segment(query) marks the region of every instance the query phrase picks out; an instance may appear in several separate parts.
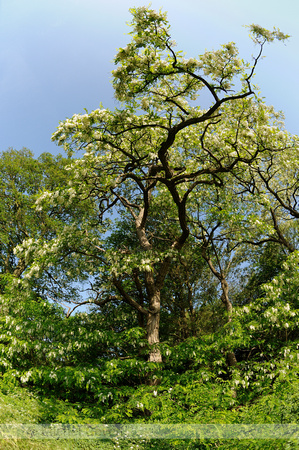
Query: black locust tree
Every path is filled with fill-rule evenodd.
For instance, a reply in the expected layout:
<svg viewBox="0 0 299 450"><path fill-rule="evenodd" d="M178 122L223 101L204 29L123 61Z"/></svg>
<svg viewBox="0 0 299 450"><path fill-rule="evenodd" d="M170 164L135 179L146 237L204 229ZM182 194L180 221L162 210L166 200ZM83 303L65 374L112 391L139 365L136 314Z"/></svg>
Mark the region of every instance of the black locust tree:
<svg viewBox="0 0 299 450"><path fill-rule="evenodd" d="M124 301L146 318L147 339L150 347L149 361L158 362L162 360L159 344L159 325L161 305L161 292L171 264L182 250L189 237L188 214L195 189L204 191L206 186L220 188L229 176L240 178L247 167L272 152L282 149L287 145L285 137L275 138L280 126L275 124L276 113L255 96L252 79L266 43L275 39L283 40L288 37L275 28L273 33L256 25L249 26L258 54L249 64L240 59L236 45L231 42L214 51L207 51L198 57L186 59L172 40L166 14L143 7L130 10L133 16L130 44L119 50L115 58L116 69L112 72L115 95L121 106L114 110L100 109L81 115L77 114L61 123L52 137L70 153L84 149L84 155L69 166L71 177L68 188L43 194L39 207L48 202L70 205L74 201L93 201L99 217L98 222L89 218L69 224L49 247L48 261L43 242L34 243L35 267L61 260L63 251L80 261L84 260L84 269L92 278L93 299L100 306L112 300ZM111 249L105 244L110 231L108 220L129 213L135 229L136 247L134 251L121 246ZM162 247L156 244L159 237L147 226L153 210L157 216L157 209L163 211L164 231L170 226L172 231ZM130 276L145 301L141 304L128 288ZM199 105L201 93L206 101L208 92L210 104L204 109Z"/></svg>

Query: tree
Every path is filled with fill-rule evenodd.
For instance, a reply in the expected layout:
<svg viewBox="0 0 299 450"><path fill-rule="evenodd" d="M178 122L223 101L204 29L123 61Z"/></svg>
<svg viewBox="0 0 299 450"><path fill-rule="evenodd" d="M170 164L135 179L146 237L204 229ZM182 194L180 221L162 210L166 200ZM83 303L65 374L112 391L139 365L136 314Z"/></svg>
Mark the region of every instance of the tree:
<svg viewBox="0 0 299 450"><path fill-rule="evenodd" d="M21 283L28 286L30 296L33 290L40 297L50 296L54 300L67 301L77 296L78 286L70 285L68 272L74 266L62 267L58 265L48 264L40 272L34 264L34 249L29 247L35 242L49 242L57 236L65 226L70 225L74 216L79 222L82 217L82 210L86 214L88 210L88 201L83 206L73 201L71 209L66 204L62 207L58 201L56 205L44 202L43 209L38 206L38 199L42 192L44 196L48 192L59 188L64 189L71 177L66 167L71 161L71 157L53 156L48 153L44 153L35 159L29 149L18 150L9 149L0 155L0 263L0 293L4 293L8 289L12 290L11 278L15 279L15 283L18 291ZM20 245L24 240L28 243L22 255L17 255L15 251L16 246ZM29 279L26 275L29 269L36 274ZM72 272L72 281L76 272ZM93 213L89 210L90 218Z"/></svg>
<svg viewBox="0 0 299 450"><path fill-rule="evenodd" d="M0 271L2 275L9 274L19 278L25 270L27 265L24 258L17 258L13 251L16 246L22 243L24 239L50 238L56 236L52 224L52 219L62 215L56 207L50 210L36 211L35 206L36 197L45 189L52 190L65 185L66 175L65 167L70 158L64 158L60 155L54 157L48 153L43 153L36 160L28 149L23 148L19 151L12 149L2 152L0 156L0 238Z"/></svg>
<svg viewBox="0 0 299 450"><path fill-rule="evenodd" d="M129 213L135 228L136 250L128 251L122 246L113 249L107 245L108 223L104 220L102 225L86 216L86 220L73 220L71 225L64 228L51 244L51 250L45 253L45 242L29 244L35 254L33 266L38 267L65 259L63 264L68 264L70 253L81 257L86 275L89 271L94 278L93 289L97 291L96 302L100 307L113 299L123 300L146 318L147 337L150 347L149 361L162 362L159 346L159 327L161 303L161 292L172 263L178 258L189 237L189 211L196 190L214 186L220 188L232 177L239 181L247 169L271 154L287 147L289 137L284 133L277 139L281 126L275 122L278 115L255 96L251 82L265 43L275 39L283 40L288 37L276 29L270 32L256 25L249 27L259 51L251 64L240 59L235 43L224 44L219 50L206 52L197 58L185 59L181 52L176 51L170 33L170 28L164 13L143 7L132 9L132 41L124 48L120 49L115 59L116 68L112 73L116 99L121 102L121 107L112 111L100 109L81 115L77 114L61 123L52 137L70 153L85 149L85 155L70 165L69 170L72 175L68 188L49 193L40 200L40 208L45 199L53 204L70 205L74 202L92 201L102 220L110 213L113 217ZM151 233L149 226L153 210L158 208L163 212L163 224ZM145 298L144 304L128 292L128 279L135 279ZM205 90L212 100L206 110L198 106L198 98ZM157 244L161 236L161 229L164 236L171 230L163 246Z"/></svg>

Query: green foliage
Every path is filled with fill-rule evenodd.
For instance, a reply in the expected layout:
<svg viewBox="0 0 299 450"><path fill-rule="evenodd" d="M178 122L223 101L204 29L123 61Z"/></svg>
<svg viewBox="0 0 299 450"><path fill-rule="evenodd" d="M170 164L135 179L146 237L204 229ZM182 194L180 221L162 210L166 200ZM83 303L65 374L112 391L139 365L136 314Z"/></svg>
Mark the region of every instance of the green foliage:
<svg viewBox="0 0 299 450"><path fill-rule="evenodd" d="M51 226L52 216L57 214L57 210L52 210L50 215L45 212L39 212L34 210L35 201L39 193L44 190L51 190L64 185L66 172L65 171L65 164L70 161L60 155L54 157L47 153L42 154L39 158L35 159L32 153L27 149L23 149L19 151L11 149L1 153L0 160L0 196L1 200L0 213L0 236L1 246L0 267L1 273L13 273L19 267L18 277L26 267L21 267L13 253L14 247L22 242L25 238L43 236L49 236L53 235L53 230Z"/></svg>
<svg viewBox="0 0 299 450"><path fill-rule="evenodd" d="M249 303L254 299L264 296L263 285L269 282L277 275L278 275L282 268L282 264L285 260L287 256L283 248L278 244L270 242L266 245L253 250L254 249L249 249L247 256L247 263L249 267L249 280L244 273L242 277L242 287L236 295L234 300L238 305Z"/></svg>

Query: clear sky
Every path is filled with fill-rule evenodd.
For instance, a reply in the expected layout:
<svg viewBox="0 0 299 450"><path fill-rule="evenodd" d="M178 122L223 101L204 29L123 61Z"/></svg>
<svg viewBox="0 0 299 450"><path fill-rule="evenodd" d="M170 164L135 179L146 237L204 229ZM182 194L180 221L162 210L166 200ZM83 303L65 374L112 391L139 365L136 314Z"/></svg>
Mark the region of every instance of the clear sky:
<svg viewBox="0 0 299 450"><path fill-rule="evenodd" d="M118 48L125 45L129 40L127 24L130 20L129 7L148 5L148 1L138 0L0 0L0 152L12 147L18 149L26 147L32 150L36 156L45 151L56 153L61 151L50 139L60 121L77 113L98 108L100 102L111 110L115 106L110 73L113 68L112 60ZM189 57L195 57L207 50L216 49L222 44L233 40L239 47L241 57L250 61L254 48L243 25L256 23L268 28L275 26L292 36L286 45L278 42L264 48L266 57L259 65L255 82L259 85L267 103L284 112L286 117L286 129L295 134L299 134L298 113L297 106L299 98L297 84L299 69L299 0L152 0L152 8L166 10L172 27L172 36L178 44L177 48L186 52Z"/></svg>

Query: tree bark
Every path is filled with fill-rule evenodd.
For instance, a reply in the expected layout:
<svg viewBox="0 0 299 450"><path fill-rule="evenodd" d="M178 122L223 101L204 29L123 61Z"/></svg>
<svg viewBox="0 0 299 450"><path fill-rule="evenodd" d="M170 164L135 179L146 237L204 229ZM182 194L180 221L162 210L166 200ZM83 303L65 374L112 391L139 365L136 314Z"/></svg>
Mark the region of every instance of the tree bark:
<svg viewBox="0 0 299 450"><path fill-rule="evenodd" d="M19 278L21 278L20 277L26 268L25 260L21 258L20 258L17 265L14 270L13 273L14 277Z"/></svg>
<svg viewBox="0 0 299 450"><path fill-rule="evenodd" d="M162 357L159 346L160 342L159 334L160 314L161 303L160 302L160 290L157 290L154 294L149 297L150 305L148 314L146 328L147 326L147 337L149 348L148 361L156 363L162 363ZM147 375L147 384L151 386L155 386L161 383L161 379L154 377L150 370Z"/></svg>
<svg viewBox="0 0 299 450"><path fill-rule="evenodd" d="M147 337L149 345L149 354L148 361L153 362L162 362L162 356L159 347L160 340L159 337L160 311L161 307L161 297L160 290L157 286L152 272L147 272L145 276L146 287L149 300L149 304L147 320Z"/></svg>
<svg viewBox="0 0 299 450"><path fill-rule="evenodd" d="M237 360L234 352L230 352L230 350L227 354L227 360L228 366L232 367L237 365Z"/></svg>
<svg viewBox="0 0 299 450"><path fill-rule="evenodd" d="M147 321L147 337L150 348L149 353L148 361L153 362L162 363L162 356L159 347L160 340L159 339L159 334L160 312L160 307L156 313L149 313Z"/></svg>
<svg viewBox="0 0 299 450"><path fill-rule="evenodd" d="M232 304L229 299L228 293L229 289L229 287L224 275L222 273L220 279L220 280L222 291L221 299L225 306L228 316L228 322L231 322L232 318L232 313L233 309Z"/></svg>

